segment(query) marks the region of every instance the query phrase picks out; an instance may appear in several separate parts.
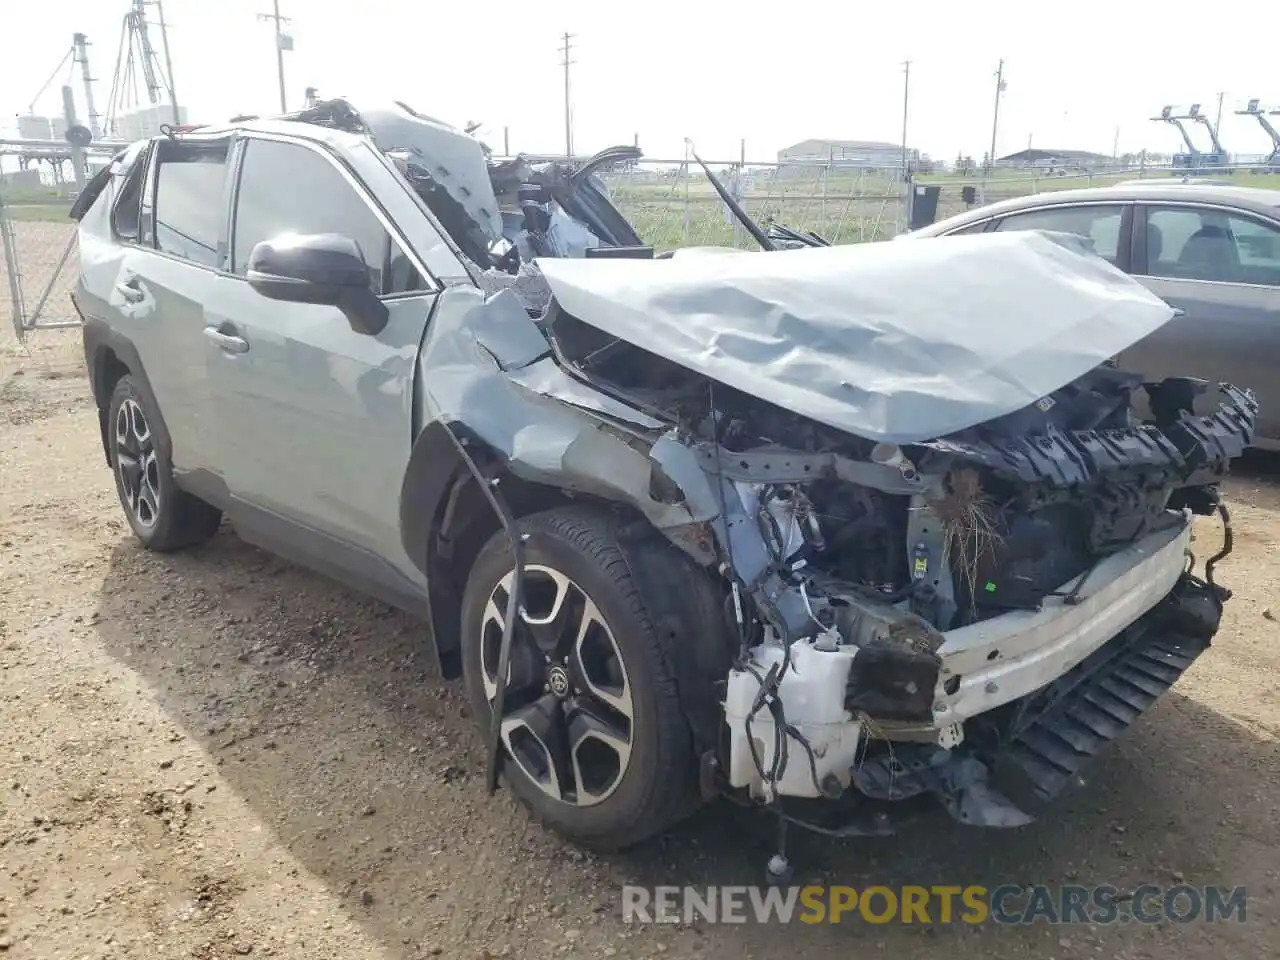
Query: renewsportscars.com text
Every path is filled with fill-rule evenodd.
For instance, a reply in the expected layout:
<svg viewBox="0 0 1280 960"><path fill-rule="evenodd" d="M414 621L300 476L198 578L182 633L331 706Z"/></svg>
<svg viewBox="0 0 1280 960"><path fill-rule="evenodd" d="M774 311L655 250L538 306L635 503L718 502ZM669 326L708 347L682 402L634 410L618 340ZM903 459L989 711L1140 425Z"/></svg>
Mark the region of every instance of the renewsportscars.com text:
<svg viewBox="0 0 1280 960"><path fill-rule="evenodd" d="M1244 887L1198 887L1182 884L1170 887L1145 885L1128 892L1111 885L1087 886L1006 885L990 888L981 885L885 886L796 886L622 887L623 922L658 923L833 923L848 922L921 924L948 923L1048 924L1183 923L1246 922L1248 893Z"/></svg>

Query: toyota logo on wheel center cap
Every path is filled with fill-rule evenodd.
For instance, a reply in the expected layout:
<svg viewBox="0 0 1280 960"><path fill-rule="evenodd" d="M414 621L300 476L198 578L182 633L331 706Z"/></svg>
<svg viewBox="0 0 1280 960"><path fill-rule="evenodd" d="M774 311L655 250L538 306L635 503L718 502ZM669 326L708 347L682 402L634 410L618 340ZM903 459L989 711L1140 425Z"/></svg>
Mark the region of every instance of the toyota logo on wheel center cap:
<svg viewBox="0 0 1280 960"><path fill-rule="evenodd" d="M551 690L556 696L563 697L567 695L570 689L570 684L568 675L564 668L558 665L552 667L549 672L548 679L548 684Z"/></svg>

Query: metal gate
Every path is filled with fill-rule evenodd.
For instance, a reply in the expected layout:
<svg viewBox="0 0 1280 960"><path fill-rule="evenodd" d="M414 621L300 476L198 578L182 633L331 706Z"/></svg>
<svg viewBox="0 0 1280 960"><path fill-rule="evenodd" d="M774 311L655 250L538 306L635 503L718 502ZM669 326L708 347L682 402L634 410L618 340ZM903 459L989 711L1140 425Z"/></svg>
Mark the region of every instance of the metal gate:
<svg viewBox="0 0 1280 960"><path fill-rule="evenodd" d="M7 290L8 307L14 331L21 342L31 330L79 326L79 320L70 299L75 274L67 265L73 262L77 238L76 224L67 217L70 201L53 204L10 204L0 191L0 244L3 248L3 263L7 281L0 290Z"/></svg>

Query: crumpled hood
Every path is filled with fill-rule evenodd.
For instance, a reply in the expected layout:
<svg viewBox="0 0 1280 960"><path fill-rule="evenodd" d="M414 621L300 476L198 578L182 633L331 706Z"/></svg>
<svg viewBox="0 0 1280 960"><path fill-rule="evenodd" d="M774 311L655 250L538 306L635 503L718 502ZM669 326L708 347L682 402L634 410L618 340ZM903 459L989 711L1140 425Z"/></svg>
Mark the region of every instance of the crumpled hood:
<svg viewBox="0 0 1280 960"><path fill-rule="evenodd" d="M840 430L875 441L912 443L944 436L1024 408L1074 380L1162 326L1174 315L1170 307L1131 278L1089 251L1080 238L1035 230L954 237L931 243L876 243L760 253L722 253L657 260L537 260L560 307L581 321L696 372Z"/></svg>

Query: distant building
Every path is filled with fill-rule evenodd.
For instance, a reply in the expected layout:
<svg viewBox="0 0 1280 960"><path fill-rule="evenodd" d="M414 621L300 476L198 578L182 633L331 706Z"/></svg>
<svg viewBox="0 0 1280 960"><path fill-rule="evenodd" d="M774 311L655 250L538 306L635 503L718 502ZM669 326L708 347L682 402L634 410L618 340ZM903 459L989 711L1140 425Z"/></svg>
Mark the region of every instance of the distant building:
<svg viewBox="0 0 1280 960"><path fill-rule="evenodd" d="M786 164L826 164L842 166L885 169L890 168L902 169L903 149L901 144L875 141L809 139L778 151L778 162ZM908 161L913 168L918 167L920 156L918 150L907 148Z"/></svg>
<svg viewBox="0 0 1280 960"><path fill-rule="evenodd" d="M997 159L996 165L1008 167L1057 169L1065 167L1073 168L1107 166L1115 162L1111 156L1083 150L1029 148Z"/></svg>

